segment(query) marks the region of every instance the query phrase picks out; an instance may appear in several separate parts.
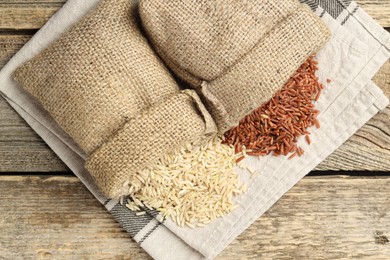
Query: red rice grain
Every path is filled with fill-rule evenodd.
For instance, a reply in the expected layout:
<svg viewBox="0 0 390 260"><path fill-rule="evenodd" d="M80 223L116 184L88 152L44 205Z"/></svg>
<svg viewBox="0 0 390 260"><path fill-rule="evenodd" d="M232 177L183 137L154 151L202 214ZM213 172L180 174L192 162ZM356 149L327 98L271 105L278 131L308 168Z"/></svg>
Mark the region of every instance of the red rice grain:
<svg viewBox="0 0 390 260"><path fill-rule="evenodd" d="M306 134L305 138L308 144L310 145L311 144L311 140L308 134L307 136Z"/></svg>
<svg viewBox="0 0 390 260"><path fill-rule="evenodd" d="M300 156L304 153L303 149L296 145L298 137L304 135L307 143L312 143L307 128L313 126L320 128L320 124L317 118L319 111L314 108L313 102L318 100L324 87L319 81L315 74L318 69L317 63L312 56L305 62L285 84L282 89L275 94L272 99L241 120L238 126L227 131L224 136L224 143L235 147L235 153L241 152L243 148L252 150L247 155L252 155L263 156L272 153L276 156L281 155L285 156L292 153L289 157L290 160L297 155ZM328 84L331 81L327 80Z"/></svg>

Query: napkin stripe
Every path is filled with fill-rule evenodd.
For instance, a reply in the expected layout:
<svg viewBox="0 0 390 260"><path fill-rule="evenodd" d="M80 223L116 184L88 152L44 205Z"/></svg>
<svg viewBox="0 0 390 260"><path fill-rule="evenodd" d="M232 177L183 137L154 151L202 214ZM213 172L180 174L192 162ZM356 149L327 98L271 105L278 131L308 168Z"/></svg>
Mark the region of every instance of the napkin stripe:
<svg viewBox="0 0 390 260"><path fill-rule="evenodd" d="M147 232L147 233L138 243L141 245L149 236L151 234L160 226L162 226L160 225L164 222L158 222L151 230Z"/></svg>
<svg viewBox="0 0 390 260"><path fill-rule="evenodd" d="M152 210L145 208L144 209L145 211L154 218L156 218L160 213L156 210Z"/></svg>
<svg viewBox="0 0 390 260"><path fill-rule="evenodd" d="M320 15L319 17L321 18L326 14L326 10L323 10Z"/></svg>
<svg viewBox="0 0 390 260"><path fill-rule="evenodd" d="M340 0L334 1L320 0L319 3L320 6L326 10L327 10L330 15L335 19L340 16L340 15L343 11L351 2L350 0Z"/></svg>
<svg viewBox="0 0 390 260"><path fill-rule="evenodd" d="M305 3L306 4L310 7L313 12L318 8L318 3L316 1L312 0L300 0L301 3Z"/></svg>
<svg viewBox="0 0 390 260"><path fill-rule="evenodd" d="M120 204L121 203L117 203L110 211L110 212L118 223L133 237L134 237L150 222L154 220L154 217L147 213L143 215L137 216L136 213L130 210L125 206ZM155 229L153 229L147 233L152 233Z"/></svg>
<svg viewBox="0 0 390 260"><path fill-rule="evenodd" d="M348 14L342 22L341 25L343 25L347 22L350 17L351 16L352 16L356 13L359 8L357 5L353 10L353 11Z"/></svg>
<svg viewBox="0 0 390 260"><path fill-rule="evenodd" d="M335 0L331 1L327 0L298 0L302 3L306 4L311 8L314 13L320 5L321 9L322 8L328 13L335 19L337 19L346 8L350 5L352 1L350 0ZM352 14L351 14L346 17L344 22L340 25L342 25L349 19Z"/></svg>

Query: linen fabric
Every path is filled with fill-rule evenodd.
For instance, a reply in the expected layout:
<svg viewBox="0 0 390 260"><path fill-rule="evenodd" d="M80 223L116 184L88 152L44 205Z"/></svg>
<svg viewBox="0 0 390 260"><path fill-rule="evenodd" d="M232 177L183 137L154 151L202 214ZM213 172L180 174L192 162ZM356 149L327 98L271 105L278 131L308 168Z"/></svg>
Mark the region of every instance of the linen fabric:
<svg viewBox="0 0 390 260"><path fill-rule="evenodd" d="M61 10L54 15L48 22L9 62L0 72L0 90L8 102L61 158L131 236L155 259L208 259L217 255L236 237L268 209L286 192L307 173L365 124L370 118L387 105L388 101L381 91L370 79L380 67L389 57L390 39L389 34L353 2L333 0L319 1L304 1L311 5L313 9L332 30L332 39L319 54L320 70L320 81L325 82L326 78L332 78L332 85L327 87L318 104L321 108L321 114L327 114L320 119L329 122L313 133L313 150L308 151L298 160L290 160L288 169L284 168L275 172L262 171L252 180L248 177L249 173L239 172L243 180L251 181L251 187L240 202L240 208L231 213L237 220L231 217L219 219L206 228L187 229L178 227L169 221L159 222L155 219L157 213L152 211L142 216L137 216L116 201L108 199L98 189L91 175L83 166L86 156L58 125L48 113L23 89L12 78L13 71L24 62L38 54L81 18L100 1L98 0L83 1L77 0L68 0ZM259 163L266 163L269 157L263 157ZM258 160L253 158L247 158L248 161ZM332 126L336 121L338 126ZM365 39L364 43L358 39ZM230 225L227 229L226 222Z"/></svg>
<svg viewBox="0 0 390 260"><path fill-rule="evenodd" d="M323 20L332 29L332 38L317 55L319 65L318 78L327 86L315 107L321 111L320 115L321 129L310 129L312 142L310 146L305 145L304 138L299 140L299 144L305 149L305 155L292 160L282 157L267 156L263 157L248 157L242 162L258 174L252 179L250 173L237 167L236 170L248 187L247 193L242 196L237 197L236 202L238 206L233 212L202 229L194 230L177 227L171 220L164 221L165 226L194 248L208 257L213 257L246 228L258 217L266 211L280 196L278 189L282 187L286 191L320 162L317 158L325 158L320 154L325 150L331 152L335 149L328 150L329 144L333 142L332 138L343 132L351 123L345 115L338 121L338 117L351 105L358 101L353 99L365 88L370 88L369 92L374 92L372 100L378 97L380 101L371 112L383 109L388 102L379 89L368 83L382 64L387 60L390 55L384 42L377 47L369 51L367 45L358 39L323 10L318 9L316 14L321 15ZM358 118L363 111L356 105L352 107L353 117ZM325 83L327 79L333 80L330 84ZM330 139L321 139L328 134Z"/></svg>
<svg viewBox="0 0 390 260"><path fill-rule="evenodd" d="M300 4L297 0L279 1L272 0L206 1L176 0L172 1L142 0L140 4L140 13L143 25L153 45L166 64L184 80L197 89L204 99L208 108L216 122L221 134L232 127L237 125L239 120L266 101L279 89L305 60L312 54L318 51L330 37L330 32L324 23L316 16L310 10L307 6Z"/></svg>

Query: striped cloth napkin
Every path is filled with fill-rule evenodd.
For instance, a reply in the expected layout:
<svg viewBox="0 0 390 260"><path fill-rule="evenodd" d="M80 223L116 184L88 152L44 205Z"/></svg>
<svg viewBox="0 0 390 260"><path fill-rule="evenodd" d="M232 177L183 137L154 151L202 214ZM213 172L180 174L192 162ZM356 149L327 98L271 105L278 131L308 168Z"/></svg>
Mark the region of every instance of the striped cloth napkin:
<svg viewBox="0 0 390 260"><path fill-rule="evenodd" d="M327 86L317 105L320 112L321 129L312 129L312 143L309 147L301 139L299 144L307 151L304 156L287 161L286 158L269 156L260 158L247 157L244 161L251 168L262 169L257 175L251 178L250 173L240 169L236 169L249 188L247 192L236 199L237 207L231 214L212 223L206 227L193 229L179 227L170 220L161 222L156 219L158 212L150 211L145 215L137 216L115 200L109 200L99 192L90 175L83 167L85 155L42 108L12 79L11 75L17 67L40 52L97 4L99 0L82 1L78 0L69 0L10 61L0 72L0 90L7 101L47 143L78 177L131 236L155 259L209 259L214 257L220 252L245 229L258 218L295 184L337 148L379 111L385 108L389 102L380 89L370 80L390 56L390 36L354 2L343 0L300 0L309 5L315 13L321 17L331 29L333 34L332 38L318 54L319 68L318 75L321 81ZM328 78L333 81L329 84L325 83Z"/></svg>

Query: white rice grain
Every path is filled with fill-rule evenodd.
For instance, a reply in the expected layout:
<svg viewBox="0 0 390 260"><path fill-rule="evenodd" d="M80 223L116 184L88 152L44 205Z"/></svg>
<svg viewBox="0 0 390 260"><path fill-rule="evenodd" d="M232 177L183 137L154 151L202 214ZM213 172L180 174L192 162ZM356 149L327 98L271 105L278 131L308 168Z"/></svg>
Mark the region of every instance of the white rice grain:
<svg viewBox="0 0 390 260"><path fill-rule="evenodd" d="M200 147L193 144L188 144L171 154L167 154L155 164L129 178L120 191L121 195L127 195L131 198L127 202L126 206L129 210L136 211L138 215L143 215L146 211L139 211L144 208L157 209L163 218L170 218L180 226L197 227L202 227L220 217L227 215L234 207L232 197L244 192L246 188L232 168L236 165L236 160L244 154L236 155L232 147L222 144L220 139L215 137L206 144Z"/></svg>

